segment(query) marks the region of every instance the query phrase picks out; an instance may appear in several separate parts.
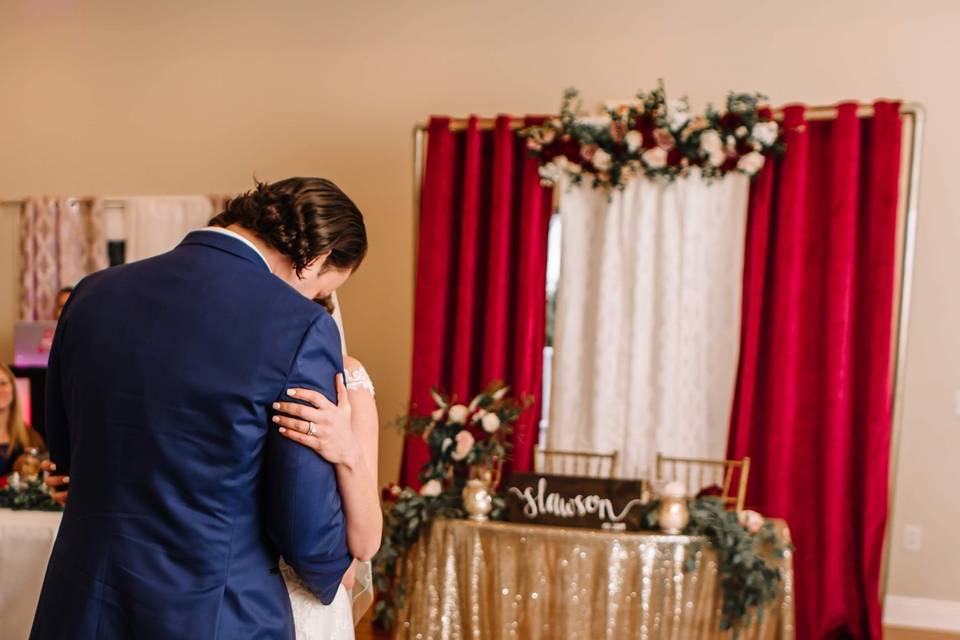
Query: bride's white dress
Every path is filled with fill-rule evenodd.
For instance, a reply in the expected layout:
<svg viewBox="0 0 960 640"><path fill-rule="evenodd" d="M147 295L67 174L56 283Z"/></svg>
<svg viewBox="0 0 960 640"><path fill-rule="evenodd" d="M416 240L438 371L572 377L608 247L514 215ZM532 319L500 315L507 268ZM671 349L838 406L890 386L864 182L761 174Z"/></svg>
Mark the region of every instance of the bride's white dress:
<svg viewBox="0 0 960 640"><path fill-rule="evenodd" d="M301 582L292 568L281 561L281 573L286 583L290 598L297 640L355 640L354 626L373 601L371 566L369 562L356 564L356 584L350 592L341 584L331 605L325 605ZM373 384L364 368L360 367L354 370L346 370L346 385L349 390L362 389L374 395Z"/></svg>

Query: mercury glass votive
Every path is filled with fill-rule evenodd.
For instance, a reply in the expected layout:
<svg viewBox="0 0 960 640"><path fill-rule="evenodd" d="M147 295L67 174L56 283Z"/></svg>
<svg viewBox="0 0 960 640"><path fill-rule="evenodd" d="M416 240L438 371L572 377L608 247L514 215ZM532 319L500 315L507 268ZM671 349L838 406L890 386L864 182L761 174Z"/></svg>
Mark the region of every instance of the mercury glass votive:
<svg viewBox="0 0 960 640"><path fill-rule="evenodd" d="M468 514L470 519L476 521L487 521L492 508L493 497L489 489L489 484L483 480L479 479L471 479L466 482L462 496L465 510Z"/></svg>
<svg viewBox="0 0 960 640"><path fill-rule="evenodd" d="M658 524L665 533L673 535L681 533L689 521L689 512L685 488L680 483L672 482L665 487L661 496L658 512Z"/></svg>

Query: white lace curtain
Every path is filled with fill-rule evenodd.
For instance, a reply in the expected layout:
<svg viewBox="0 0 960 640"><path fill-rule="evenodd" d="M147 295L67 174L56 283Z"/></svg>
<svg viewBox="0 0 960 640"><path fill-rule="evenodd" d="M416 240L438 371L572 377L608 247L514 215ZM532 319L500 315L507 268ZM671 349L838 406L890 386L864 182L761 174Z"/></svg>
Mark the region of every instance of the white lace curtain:
<svg viewBox="0 0 960 640"><path fill-rule="evenodd" d="M718 458L724 455L738 357L743 247L748 193L748 178L732 174L710 183L695 174L667 185L644 179L633 180L610 200L605 193L588 186L559 185L562 232L561 269L558 289L551 411L547 439L549 448L599 452L620 451L619 475L645 478L657 451L668 455Z"/></svg>

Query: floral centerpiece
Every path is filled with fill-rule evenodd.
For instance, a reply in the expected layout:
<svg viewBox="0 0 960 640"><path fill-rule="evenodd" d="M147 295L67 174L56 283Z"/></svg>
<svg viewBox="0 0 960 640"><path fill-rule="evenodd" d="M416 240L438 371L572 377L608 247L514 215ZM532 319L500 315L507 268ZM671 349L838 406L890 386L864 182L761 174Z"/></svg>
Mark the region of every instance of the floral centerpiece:
<svg viewBox="0 0 960 640"><path fill-rule="evenodd" d="M588 180L594 188L622 189L633 176L671 180L696 170L708 178L717 178L733 171L753 177L761 170L769 156L783 151L780 129L770 110L760 106L765 97L759 94L729 93L723 112L709 106L703 114L691 114L687 98L668 99L662 85L649 93L638 92L635 102L607 107L602 118L585 118L576 89L568 89L564 94L559 116L522 131L529 149L540 161L540 174L543 185L553 185L565 174L573 184Z"/></svg>
<svg viewBox="0 0 960 640"><path fill-rule="evenodd" d="M375 607L374 622L379 628L390 628L404 600L404 594L399 575L403 556L418 539L424 526L437 517L462 518L466 516L462 496L463 488L471 478L485 480L494 492L499 484L503 464L509 455L510 445L508 439L513 424L530 402L517 402L508 396L509 388L502 383L495 382L465 405L435 391L431 393L436 407L429 416L406 416L397 421L404 434L420 436L429 446L430 458L420 472L421 490L390 485L383 490L384 514L384 531L382 545L373 562L374 586L378 593L378 601ZM505 505L503 497L497 495L494 499L492 518L502 517Z"/></svg>
<svg viewBox="0 0 960 640"><path fill-rule="evenodd" d="M63 508L51 499L49 487L35 474L24 477L18 472L14 472L8 476L0 478L0 507L15 510L59 511Z"/></svg>

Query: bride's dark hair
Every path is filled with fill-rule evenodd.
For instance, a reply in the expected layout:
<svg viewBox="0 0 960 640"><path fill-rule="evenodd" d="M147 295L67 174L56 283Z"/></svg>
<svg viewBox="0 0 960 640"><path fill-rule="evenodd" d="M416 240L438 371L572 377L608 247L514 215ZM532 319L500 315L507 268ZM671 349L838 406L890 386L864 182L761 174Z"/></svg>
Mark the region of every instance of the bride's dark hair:
<svg viewBox="0 0 960 640"><path fill-rule="evenodd" d="M330 315L334 314L335 309L332 295L328 295L324 297L313 298L315 302L324 308Z"/></svg>
<svg viewBox="0 0 960 640"><path fill-rule="evenodd" d="M254 189L230 200L223 211L210 220L210 225L223 227L238 224L254 232L274 248L291 259L298 275L320 255L330 252L325 265L341 269L355 270L363 260L368 249L366 232L362 214L350 198L331 181L323 178L295 177L269 184L257 181Z"/></svg>

